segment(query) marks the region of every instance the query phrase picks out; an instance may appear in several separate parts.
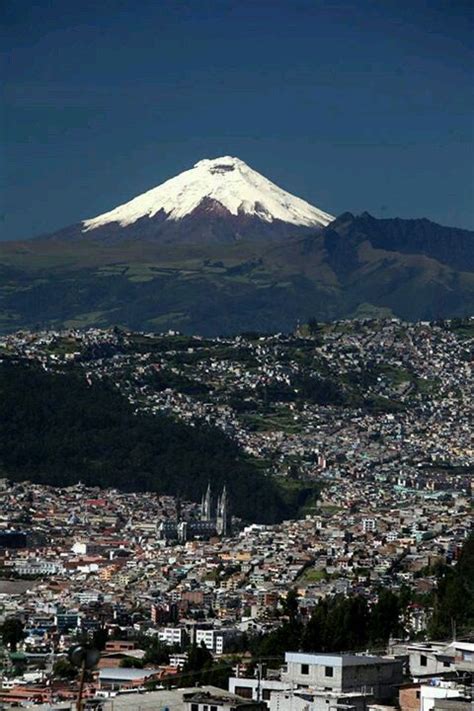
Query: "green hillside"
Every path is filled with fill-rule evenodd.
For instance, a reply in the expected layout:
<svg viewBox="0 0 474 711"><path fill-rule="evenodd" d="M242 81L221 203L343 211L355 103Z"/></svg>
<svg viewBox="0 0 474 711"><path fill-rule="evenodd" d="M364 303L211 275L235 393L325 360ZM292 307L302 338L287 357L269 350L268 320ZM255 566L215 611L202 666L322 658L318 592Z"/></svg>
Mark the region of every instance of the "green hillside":
<svg viewBox="0 0 474 711"><path fill-rule="evenodd" d="M126 491L154 491L164 494L177 494L198 502L209 481L217 489L225 483L230 493L233 513L251 521L272 522L296 513L299 505L304 504L298 492L292 497L279 489L272 479L266 477L251 459L244 457L238 446L219 431L206 427L190 427L162 415L135 414L129 402L110 385L98 382L91 385L75 374L53 374L32 366L2 362L0 366L0 475L16 481L29 480L38 483L64 486L81 481L86 485L113 486Z"/></svg>
<svg viewBox="0 0 474 711"><path fill-rule="evenodd" d="M145 240L127 241L45 239L0 245L0 332L39 327L72 327L120 325L132 329L160 331L173 329L205 335L232 334L247 330L289 331L310 315L320 320L394 315L406 320L460 317L474 313L473 234L467 231L441 227L425 220L378 220L366 215L355 217L347 213L316 235L270 243L196 244L164 245Z"/></svg>

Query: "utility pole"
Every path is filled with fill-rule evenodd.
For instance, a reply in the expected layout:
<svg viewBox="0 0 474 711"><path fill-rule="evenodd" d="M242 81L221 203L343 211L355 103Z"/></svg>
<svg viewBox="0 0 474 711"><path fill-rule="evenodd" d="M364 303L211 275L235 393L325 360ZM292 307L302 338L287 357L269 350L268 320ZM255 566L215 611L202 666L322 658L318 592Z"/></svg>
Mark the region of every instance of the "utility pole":
<svg viewBox="0 0 474 711"><path fill-rule="evenodd" d="M261 698L261 686L262 668L262 664L258 662L257 667L257 701L260 702Z"/></svg>
<svg viewBox="0 0 474 711"><path fill-rule="evenodd" d="M80 675L78 695L77 703L76 707L77 711L83 711L83 706L82 699L84 687L86 670L94 668L98 662L100 657L100 650L78 646L70 650L69 654L69 658L72 664L78 668L80 668Z"/></svg>
<svg viewBox="0 0 474 711"><path fill-rule="evenodd" d="M77 711L82 711L83 707L82 700L86 668L86 659L84 656L81 666L81 671L80 675L78 695L77 706Z"/></svg>

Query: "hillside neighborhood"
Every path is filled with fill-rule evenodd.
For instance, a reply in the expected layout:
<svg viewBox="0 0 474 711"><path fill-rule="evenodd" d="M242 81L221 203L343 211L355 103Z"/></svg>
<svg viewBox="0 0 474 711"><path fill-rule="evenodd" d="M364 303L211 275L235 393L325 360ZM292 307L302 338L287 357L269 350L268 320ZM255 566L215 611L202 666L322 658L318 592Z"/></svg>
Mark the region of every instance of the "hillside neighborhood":
<svg viewBox="0 0 474 711"><path fill-rule="evenodd" d="M0 628L9 630L15 620L17 633L3 633L1 704L70 709L77 695L77 676L68 661L69 649L88 640L102 650L98 666L86 676L85 693L90 708L166 708L193 711L225 710L320 711L327 708L373 711L397 707L404 711L466 711L471 708L474 638L450 621L441 638L432 638L434 607L442 568L454 571L471 535L474 450L472 440L472 321L407 324L392 320L304 325L293 335L244 334L233 339L207 339L101 330L15 333L0 338L0 361L58 374L72 370L88 383L110 381L138 412L167 415L192 427L203 422L223 432L287 492L306 491L297 516L270 523L257 523L233 512L232 495L209 481L195 502L180 495L87 486L79 481L58 486L17 479L7 470L0 482ZM359 599L373 612L387 591L402 601L389 638L372 641L363 649L275 649L270 653L248 651L286 625L309 624L326 600ZM200 667L193 657L204 651L209 655Z"/></svg>

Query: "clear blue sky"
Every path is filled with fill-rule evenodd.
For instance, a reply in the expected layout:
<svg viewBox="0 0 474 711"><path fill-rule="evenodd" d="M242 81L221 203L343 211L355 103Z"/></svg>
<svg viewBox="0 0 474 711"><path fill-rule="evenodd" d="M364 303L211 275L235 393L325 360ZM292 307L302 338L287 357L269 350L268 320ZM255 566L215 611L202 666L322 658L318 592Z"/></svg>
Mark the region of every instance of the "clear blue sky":
<svg viewBox="0 0 474 711"><path fill-rule="evenodd" d="M474 228L473 169L473 3L469 0L174 0L3 0L4 89L2 119L2 238L24 238L57 229L112 208L187 168L201 158L234 154L280 185L332 213L367 210L377 216L428 217L445 224Z"/></svg>

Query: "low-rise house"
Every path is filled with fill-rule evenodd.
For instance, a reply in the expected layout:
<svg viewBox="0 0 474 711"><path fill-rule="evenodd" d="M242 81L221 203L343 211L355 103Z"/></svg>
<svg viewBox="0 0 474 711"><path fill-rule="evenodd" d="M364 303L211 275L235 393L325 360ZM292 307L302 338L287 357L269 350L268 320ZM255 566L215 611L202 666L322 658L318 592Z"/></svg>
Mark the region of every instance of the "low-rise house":
<svg viewBox="0 0 474 711"><path fill-rule="evenodd" d="M286 652L285 659L287 667L280 677L284 680L302 687L322 689L326 691L345 692L361 692L368 693L376 700L386 700L392 698L402 681L402 662L394 658L347 654L314 654L294 652Z"/></svg>

